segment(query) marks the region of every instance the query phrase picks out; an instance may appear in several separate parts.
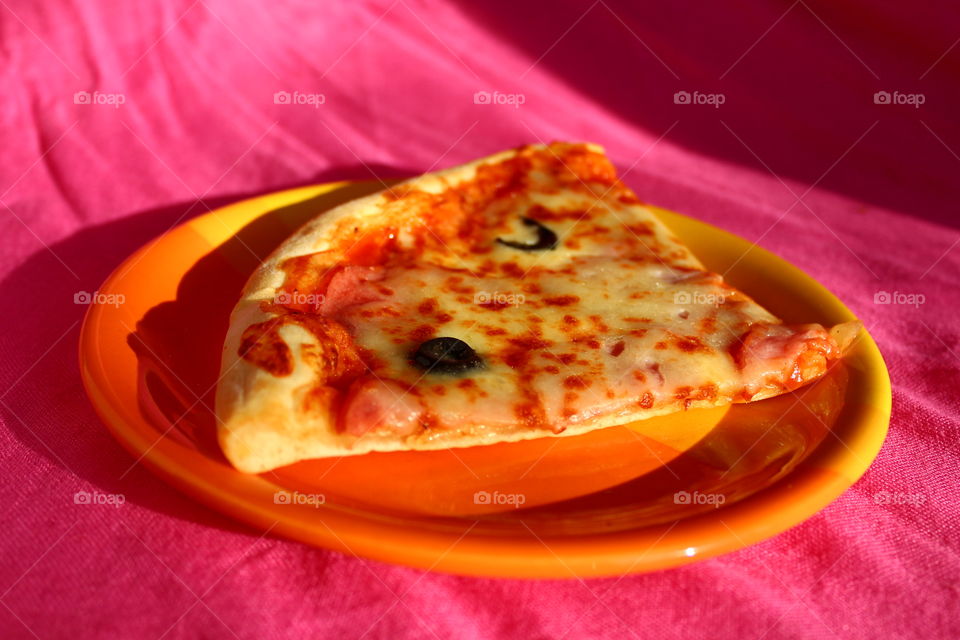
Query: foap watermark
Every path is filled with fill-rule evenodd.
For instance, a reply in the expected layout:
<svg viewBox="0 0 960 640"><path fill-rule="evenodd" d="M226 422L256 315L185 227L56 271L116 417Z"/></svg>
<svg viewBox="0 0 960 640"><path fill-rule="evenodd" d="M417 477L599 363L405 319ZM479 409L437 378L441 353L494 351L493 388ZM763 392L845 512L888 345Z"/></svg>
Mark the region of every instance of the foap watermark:
<svg viewBox="0 0 960 640"><path fill-rule="evenodd" d="M325 94L319 93L315 93L296 91L291 92L285 91L278 91L273 94L273 100L274 104L283 105L302 105L311 106L317 109L326 102Z"/></svg>
<svg viewBox="0 0 960 640"><path fill-rule="evenodd" d="M684 91L679 91L674 94L673 99L674 103L680 105L708 105L716 108L725 103L726 99L724 94L720 93L704 93L697 91L692 92Z"/></svg>
<svg viewBox="0 0 960 640"><path fill-rule="evenodd" d="M707 293L696 291L679 291L674 294L674 304L681 305L712 305L716 306L723 305L726 299L725 294Z"/></svg>
<svg viewBox="0 0 960 640"><path fill-rule="evenodd" d="M698 491L691 492L683 491L674 493L673 500L676 505L712 505L718 508L726 502L726 495L718 493L702 493Z"/></svg>
<svg viewBox="0 0 960 640"><path fill-rule="evenodd" d="M904 505L919 506L924 505L927 499L924 494L914 494L898 492L879 491L873 495L874 503L878 505Z"/></svg>
<svg viewBox="0 0 960 640"><path fill-rule="evenodd" d="M121 293L104 294L97 291L92 292L82 291L78 291L73 295L74 304L85 305L94 304L119 306L125 303L125 295Z"/></svg>
<svg viewBox="0 0 960 640"><path fill-rule="evenodd" d="M506 105L518 108L526 102L525 94L519 93L506 93L498 91L477 91L473 96L473 103L479 105Z"/></svg>
<svg viewBox="0 0 960 640"><path fill-rule="evenodd" d="M292 292L280 292L275 295L274 300L274 304L285 305L300 305L318 307L324 303L325 299L324 294L306 293L302 293L297 290Z"/></svg>
<svg viewBox="0 0 960 640"><path fill-rule="evenodd" d="M908 105L917 108L925 103L925 94L919 93L904 93L897 91L890 92L886 91L877 91L873 96L874 103L880 105Z"/></svg>
<svg viewBox="0 0 960 640"><path fill-rule="evenodd" d="M106 505L118 508L125 504L126 499L124 494L119 494L103 493L95 491L91 492L83 491L79 491L74 494L73 499L74 504L79 505Z"/></svg>
<svg viewBox="0 0 960 640"><path fill-rule="evenodd" d="M877 291L874 295L874 304L883 305L910 305L916 308L925 303L925 295L920 293L907 293L896 291L892 292L884 291Z"/></svg>
<svg viewBox="0 0 960 640"><path fill-rule="evenodd" d="M524 294L507 293L496 291L491 292L487 291L480 291L474 294L474 304L482 306L504 307L509 306L517 306L525 303L525 298Z"/></svg>
<svg viewBox="0 0 960 640"><path fill-rule="evenodd" d="M273 499L275 504L282 505L308 505L318 507L326 503L325 494L307 493L302 493L298 491L293 491L279 490L274 493Z"/></svg>
<svg viewBox="0 0 960 640"><path fill-rule="evenodd" d="M505 493L498 491L489 492L481 490L474 493L473 500L474 504L479 505L510 505L516 508L520 508L526 501L525 494L519 493Z"/></svg>
<svg viewBox="0 0 960 640"><path fill-rule="evenodd" d="M73 103L79 105L97 105L110 106L117 108L126 103L126 98L124 94L120 93L108 93L97 91L92 92L84 91L78 91L73 94Z"/></svg>

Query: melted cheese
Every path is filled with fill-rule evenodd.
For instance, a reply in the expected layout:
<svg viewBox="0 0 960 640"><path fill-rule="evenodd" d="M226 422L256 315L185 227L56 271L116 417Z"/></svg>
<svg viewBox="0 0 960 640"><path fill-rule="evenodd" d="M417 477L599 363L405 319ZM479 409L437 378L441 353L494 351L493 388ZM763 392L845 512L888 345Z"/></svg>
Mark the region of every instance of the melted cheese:
<svg viewBox="0 0 960 640"><path fill-rule="evenodd" d="M533 190L509 201L509 214L482 212L487 220L499 220L485 231L490 250L478 253L452 238L419 255L415 263L389 269L376 286L382 298L348 308L339 317L352 331L358 344L376 354L377 363L372 369L378 379L400 381L433 417L422 437L443 439L446 433L470 427L524 428L525 421L557 432L601 415L630 414L639 408L733 399L747 386L731 353L739 338L753 322L777 322L773 316L711 274L676 240L647 207L572 190L559 191L544 179L546 194ZM424 372L410 364L410 355L424 339L441 336L458 338L471 346L484 360L485 368L457 376ZM555 250L523 251L496 242L497 237L529 241L530 229L519 222L524 215L538 220L556 233L560 244Z"/></svg>

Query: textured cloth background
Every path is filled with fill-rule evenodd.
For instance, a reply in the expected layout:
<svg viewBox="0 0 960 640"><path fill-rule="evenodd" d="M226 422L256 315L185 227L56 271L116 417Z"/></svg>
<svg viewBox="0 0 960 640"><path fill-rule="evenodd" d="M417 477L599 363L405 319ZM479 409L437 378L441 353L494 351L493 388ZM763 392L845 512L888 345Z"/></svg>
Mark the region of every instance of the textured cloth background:
<svg viewBox="0 0 960 640"><path fill-rule="evenodd" d="M0 297L4 305L0 335L0 499L4 530L0 563L0 637L229 638L331 637L444 638L960 638L957 480L960 229L960 16L949 0L919 2L746 0L740 3L575 1L531 2L241 2L226 0L127 2L1 0L0 5L0 238ZM186 218L252 194L329 179L407 176L524 143L554 139L589 139L603 144L642 199L692 215L758 242L806 270L840 296L865 322L887 358L894 385L894 414L886 445L865 477L823 512L777 538L727 556L652 575L585 581L505 581L426 574L259 536L185 498L140 467L119 479L133 462L96 419L79 382L76 347L84 307L73 302L76 291L94 291L114 266L140 245ZM75 491L124 494L123 506L74 505ZM901 293L892 304L874 304L877 292ZM901 496L884 505L881 491Z"/></svg>

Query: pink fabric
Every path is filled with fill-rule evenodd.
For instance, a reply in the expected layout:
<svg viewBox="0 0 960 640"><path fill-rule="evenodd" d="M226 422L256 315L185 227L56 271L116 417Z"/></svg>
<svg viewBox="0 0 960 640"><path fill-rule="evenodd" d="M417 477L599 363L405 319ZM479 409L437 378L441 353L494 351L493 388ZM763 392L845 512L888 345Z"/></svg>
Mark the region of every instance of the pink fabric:
<svg viewBox="0 0 960 640"><path fill-rule="evenodd" d="M162 3L4 0L0 5L3 143L0 147L1 298L6 309L0 334L0 444L4 535L0 563L1 637L191 638L369 637L562 638L958 637L958 451L958 324L960 96L960 21L952 2L806 1L684 2L443 2L241 3L224 0L178 0ZM887 358L894 384L894 414L887 443L865 478L824 511L781 536L735 553L675 570L620 579L524 582L436 575L357 559L255 534L185 498L140 467L120 479L133 461L97 421L81 389L75 352L83 306L72 303L75 291L92 291L124 256L178 221L254 193L330 179L404 175L449 165L517 144L552 139L588 139L603 143L642 199L710 221L772 249L824 282L865 321ZM124 494L121 507L73 505L79 490ZM925 295L924 304L873 304L880 291ZM914 496L904 504L877 504L879 491ZM904 104L875 104L878 90ZM274 94L285 91L296 104L274 104ZM679 91L689 92L691 105L673 102ZM474 104L481 91L491 92L491 104Z"/></svg>

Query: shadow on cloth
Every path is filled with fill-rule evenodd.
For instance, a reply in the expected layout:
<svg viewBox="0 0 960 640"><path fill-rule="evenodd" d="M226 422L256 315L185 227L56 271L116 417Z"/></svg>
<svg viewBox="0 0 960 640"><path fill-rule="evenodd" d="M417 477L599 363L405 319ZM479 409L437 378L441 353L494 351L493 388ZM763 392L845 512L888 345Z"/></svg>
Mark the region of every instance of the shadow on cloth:
<svg viewBox="0 0 960 640"><path fill-rule="evenodd" d="M184 497L141 467L111 436L92 409L80 381L77 348L80 326L88 306L74 302L77 292L93 292L128 255L177 224L215 208L281 188L205 199L204 206L195 202L180 203L139 212L108 223L86 228L46 248L39 249L0 283L0 296L15 303L20 325L18 333L0 336L0 353L14 365L0 382L4 390L0 397L0 415L12 436L40 457L41 463L75 474L103 493L122 493L127 501L181 518L238 531L247 529ZM150 322L190 322L183 298L152 309ZM369 169L358 166L323 172L303 185L342 180L371 180ZM414 175L414 170L377 166L372 169L382 178ZM283 237L260 237L255 244L265 249L280 242ZM220 296L237 296L243 283L235 283L216 294ZM210 335L211 328L182 332L194 340ZM377 187L376 183L362 187L368 191ZM247 229L248 237L258 229Z"/></svg>
<svg viewBox="0 0 960 640"><path fill-rule="evenodd" d="M666 140L718 159L747 166L767 177L768 171L806 186L814 184L849 197L960 229L960 218L943 204L960 200L960 188L955 178L960 142L960 129L951 111L960 100L960 64L956 55L943 55L955 42L956 13L951 4L938 1L920 11L912 4L882 6L857 0L736 4L691 2L639 3L617 0L595 3L559 0L546 13L540 4L507 1L473 2L458 0L460 11L521 52L530 65L513 87L499 87L500 92L525 92L525 74L548 73L656 137L666 132ZM874 103L877 91L924 95L923 105ZM596 140L621 162L634 160L644 149L621 148L616 140ZM692 103L697 94L723 96L723 104ZM802 204L792 209L791 216L814 219ZM689 101L677 103L675 93L687 92ZM799 197L806 187L790 186ZM589 136L589 125L579 134Z"/></svg>

